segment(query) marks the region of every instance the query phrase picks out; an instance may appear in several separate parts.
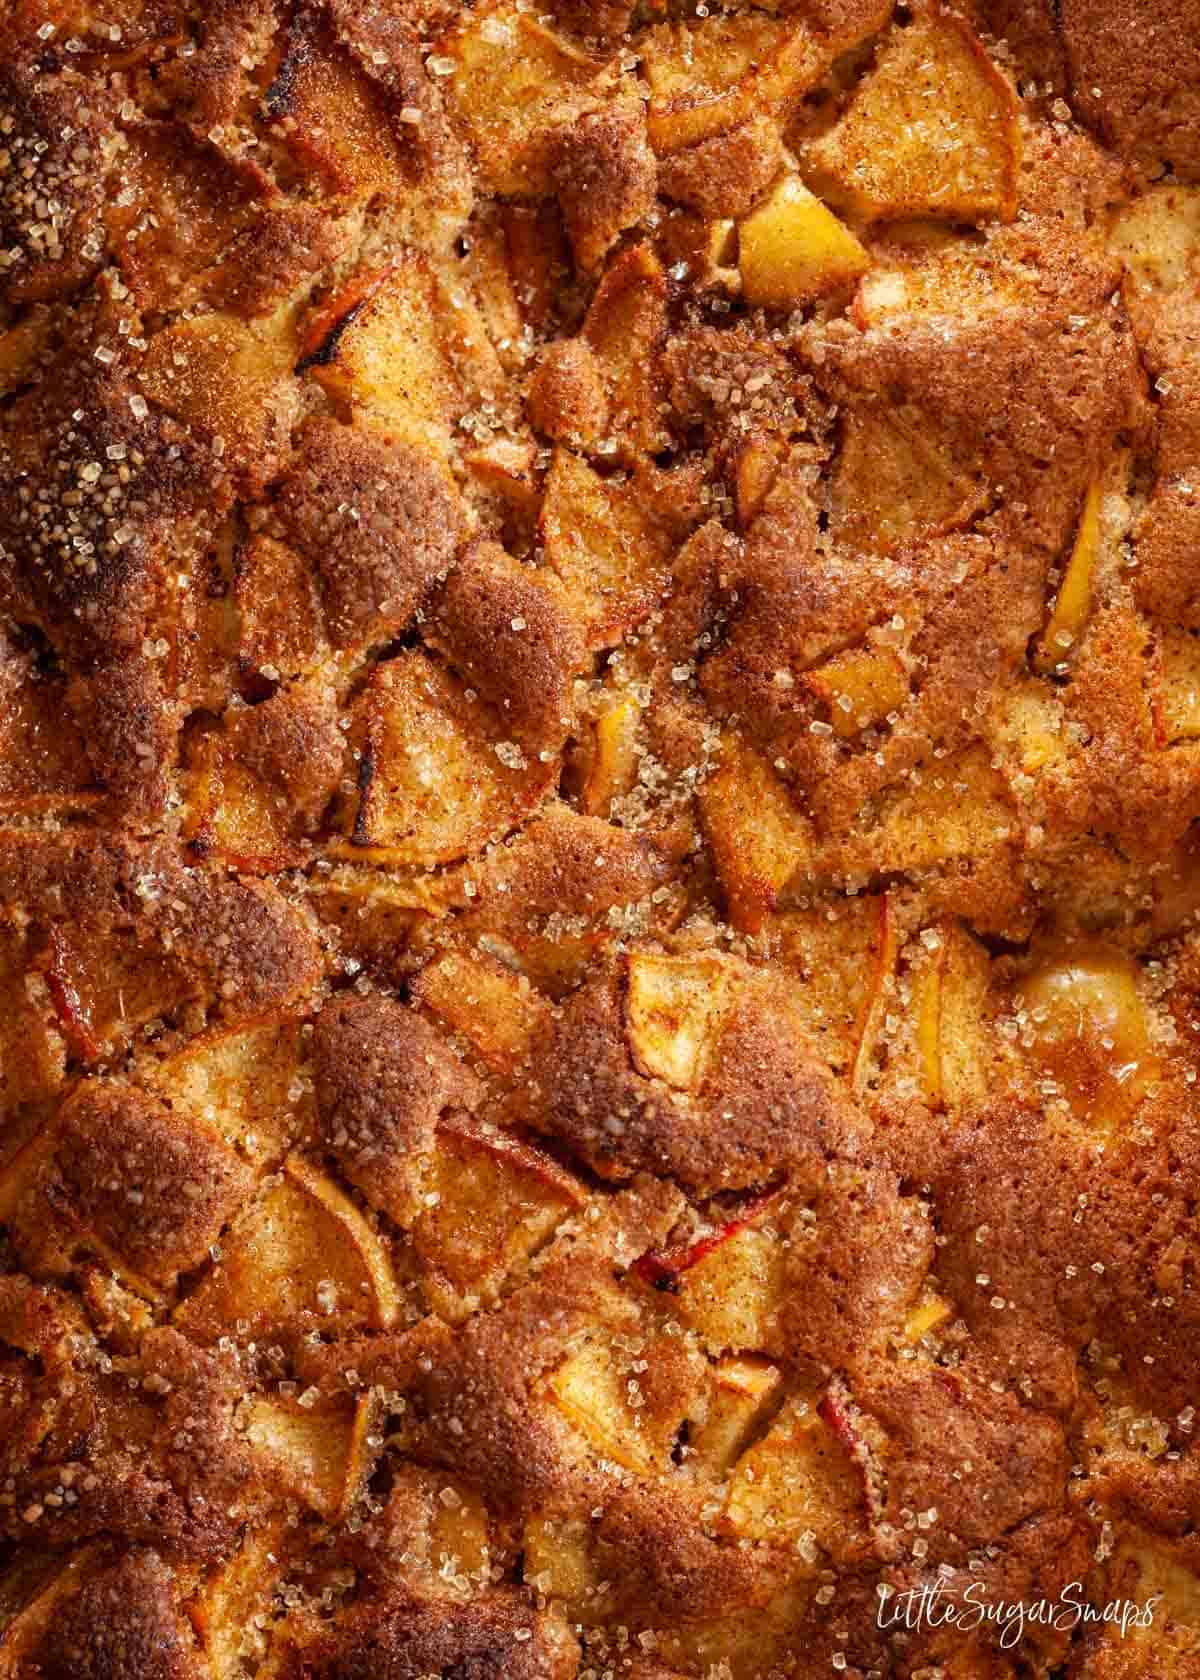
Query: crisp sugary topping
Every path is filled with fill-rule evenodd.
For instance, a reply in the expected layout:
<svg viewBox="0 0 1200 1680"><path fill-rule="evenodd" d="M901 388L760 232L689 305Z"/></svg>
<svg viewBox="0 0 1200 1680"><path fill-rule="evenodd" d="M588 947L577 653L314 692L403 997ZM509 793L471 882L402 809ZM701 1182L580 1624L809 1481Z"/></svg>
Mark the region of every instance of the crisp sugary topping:
<svg viewBox="0 0 1200 1680"><path fill-rule="evenodd" d="M1200 60L1191 0L910 0L640 0L230 0L28 1L0 25L0 1591L0 1672L16 1680L904 1680L1192 1675L1200 1627L1196 1082L1200 1069ZM1095 1608L1159 1598L1153 1618L1071 1625L1072 1582ZM969 1593L1027 1616L947 1616Z"/></svg>

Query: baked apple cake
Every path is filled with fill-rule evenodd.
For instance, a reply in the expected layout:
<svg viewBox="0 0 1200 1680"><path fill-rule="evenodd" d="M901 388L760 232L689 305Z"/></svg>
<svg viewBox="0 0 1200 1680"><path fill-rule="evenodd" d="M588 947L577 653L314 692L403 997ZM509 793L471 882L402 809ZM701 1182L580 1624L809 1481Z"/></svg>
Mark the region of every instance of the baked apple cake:
<svg viewBox="0 0 1200 1680"><path fill-rule="evenodd" d="M0 1665L2 1680L1166 1680L1200 1675L1200 336L1200 5L1197 0L84 0L6 0L0 36Z"/></svg>

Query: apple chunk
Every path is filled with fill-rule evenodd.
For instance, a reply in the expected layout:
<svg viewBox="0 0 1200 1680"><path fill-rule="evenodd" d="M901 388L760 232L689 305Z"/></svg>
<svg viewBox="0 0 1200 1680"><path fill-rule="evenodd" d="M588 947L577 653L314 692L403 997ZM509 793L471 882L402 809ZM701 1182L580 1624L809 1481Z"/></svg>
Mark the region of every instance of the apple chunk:
<svg viewBox="0 0 1200 1680"><path fill-rule="evenodd" d="M634 245L614 258L598 288L584 323L583 337L599 363L609 401L609 436L629 461L668 447L672 439L661 418L654 374L658 351L667 329L667 280L661 264L647 245Z"/></svg>
<svg viewBox="0 0 1200 1680"><path fill-rule="evenodd" d="M550 1012L549 1002L525 978L487 954L448 950L425 967L412 984L413 997L437 1014L454 1031L469 1039L490 1067L510 1075L526 1060L535 1034Z"/></svg>
<svg viewBox="0 0 1200 1680"><path fill-rule="evenodd" d="M541 524L547 562L582 605L585 635L591 648L612 646L652 611L666 585L670 537L654 520L633 482L602 477L579 457L560 447L555 453L546 484Z"/></svg>
<svg viewBox="0 0 1200 1680"><path fill-rule="evenodd" d="M801 1399L789 1403L768 1433L737 1462L733 1471L724 1514L724 1523L737 1537L795 1545L805 1560L817 1564L816 1546L843 1563L862 1553L866 1542L867 1505L862 1469L827 1416Z"/></svg>
<svg viewBox="0 0 1200 1680"><path fill-rule="evenodd" d="M910 1344L916 1344L929 1335L953 1315L954 1309L951 1303L927 1285L917 1302L906 1317L903 1328L903 1339Z"/></svg>
<svg viewBox="0 0 1200 1680"><path fill-rule="evenodd" d="M994 1046L988 1039L987 1014L990 967L987 953L958 922L948 921L923 934L923 949L911 972L911 981L918 1079L929 1104L956 1110L965 1102L986 1095Z"/></svg>
<svg viewBox="0 0 1200 1680"><path fill-rule="evenodd" d="M739 263L744 297L749 304L789 308L856 282L870 265L870 256L849 229L794 175L785 176L764 201L739 226Z"/></svg>
<svg viewBox="0 0 1200 1680"><path fill-rule="evenodd" d="M352 1415L341 1408L314 1410L293 1399L279 1402L256 1397L248 1403L242 1419L248 1443L285 1490L303 1500L328 1521L346 1517L365 1481L370 1459L366 1438L379 1407L373 1397L363 1396Z"/></svg>
<svg viewBox="0 0 1200 1680"><path fill-rule="evenodd" d="M526 10L508 0L484 0L440 45L438 51L455 69L447 79L451 98L474 145L483 183L492 194L535 197L552 193L556 130L575 122L605 89L603 66L568 39L547 26L533 9Z"/></svg>
<svg viewBox="0 0 1200 1680"><path fill-rule="evenodd" d="M881 26L890 8L877 0L875 4L849 7L841 24L819 31L813 24L793 16L770 16L755 8L662 26L649 32L640 43L651 94L648 127L652 145L660 156L670 155L729 130L762 112L781 122L792 104L827 73L835 60Z"/></svg>
<svg viewBox="0 0 1200 1680"><path fill-rule="evenodd" d="M299 1079L302 1057L302 1030L299 1020L270 1023L241 1030L216 1029L191 1040L184 1049L148 1067L143 1077L176 1111L216 1125L228 1143L256 1165L266 1165L279 1158L308 1121L311 1102L308 1084Z"/></svg>
<svg viewBox="0 0 1200 1680"><path fill-rule="evenodd" d="M787 885L811 860L814 848L812 824L794 805L786 787L765 758L731 734L723 738L721 762L699 792L701 814L733 925L741 932L758 933Z"/></svg>
<svg viewBox="0 0 1200 1680"><path fill-rule="evenodd" d="M842 738L852 737L868 726L878 723L904 704L909 694L908 674L896 651L884 646L866 646L841 653L805 675L805 685L828 706L833 730Z"/></svg>
<svg viewBox="0 0 1200 1680"><path fill-rule="evenodd" d="M424 1290L432 1308L448 1321L457 1322L483 1302L494 1303L502 1287L550 1238L560 1223L586 1200L579 1182L539 1149L479 1121L461 1115L442 1124L427 1180L430 1190L412 1228L412 1247L425 1268Z"/></svg>
<svg viewBox="0 0 1200 1680"><path fill-rule="evenodd" d="M870 981L862 1001L859 1019L856 1025L856 1049L852 1072L852 1083L856 1091L862 1091L871 1080L875 1068L874 1055L881 1026L885 1015L896 964L899 940L895 907L892 897L885 893L876 900L878 920L870 962Z"/></svg>
<svg viewBox="0 0 1200 1680"><path fill-rule="evenodd" d="M777 1366L764 1359L733 1355L720 1359L715 1368L708 1412L703 1424L690 1441L689 1460L722 1475L742 1452L750 1435L760 1426L762 1418L778 1400L783 1379Z"/></svg>
<svg viewBox="0 0 1200 1680"><path fill-rule="evenodd" d="M637 747L642 710L632 694L624 693L598 715L595 723L593 750L581 796L581 806L586 814L608 817L614 799L629 792L635 782L638 756Z"/></svg>
<svg viewBox="0 0 1200 1680"><path fill-rule="evenodd" d="M300 1156L292 1155L279 1175L236 1221L222 1245L220 1260L176 1312L177 1325L200 1339L215 1341L232 1324L244 1325L248 1334L304 1328L391 1327L400 1310L393 1273L385 1244L355 1203L335 1184Z"/></svg>
<svg viewBox="0 0 1200 1680"><path fill-rule="evenodd" d="M1037 668L1043 672L1051 671L1067 658L1087 621L1091 608L1094 581L1101 548L1101 522L1102 486L1097 480L1088 489L1070 558L1036 658Z"/></svg>
<svg viewBox="0 0 1200 1680"><path fill-rule="evenodd" d="M332 399L428 452L431 445L444 457L450 449L449 419L469 405L461 372L448 355L439 326L449 307L441 287L422 257L411 252L387 268L359 274L317 312L307 327L296 369L316 380Z"/></svg>
<svg viewBox="0 0 1200 1680"><path fill-rule="evenodd" d="M990 61L973 30L961 18L942 10L915 18L908 27L894 29L872 70L836 127L806 148L802 160L805 172L819 192L834 203L867 218L937 216L961 221L996 215L1008 220L1015 214L1019 140L1017 104L1013 89Z"/></svg>
<svg viewBox="0 0 1200 1680"><path fill-rule="evenodd" d="M582 1433L601 1456L634 1472L646 1472L653 1464L652 1448L640 1429L638 1414L629 1406L625 1377L609 1348L601 1342L589 1342L573 1355L550 1377L549 1388L554 1403L574 1429Z"/></svg>
<svg viewBox="0 0 1200 1680"><path fill-rule="evenodd" d="M633 951L626 960L626 1012L627 1034L634 1062L642 1072L684 1091L699 1084L724 1013L729 985L728 964L715 955L676 956L648 951Z"/></svg>
<svg viewBox="0 0 1200 1680"><path fill-rule="evenodd" d="M1168 628L1160 633L1156 678L1155 724L1158 743L1163 746L1200 739L1200 640L1186 630Z"/></svg>
<svg viewBox="0 0 1200 1680"><path fill-rule="evenodd" d="M770 1189L748 1199L737 1211L716 1214L714 1223L675 1245L649 1251L636 1262L635 1275L655 1290L673 1295L678 1316L716 1351L775 1351L778 1335L778 1312L784 1284L784 1253L775 1234L759 1227L781 1203L781 1190Z"/></svg>
<svg viewBox="0 0 1200 1680"><path fill-rule="evenodd" d="M1122 260L1126 273L1126 283L1136 295L1173 291L1194 276L1200 263L1200 187L1173 183L1150 189L1124 208L1114 219L1110 232L1110 250Z"/></svg>
<svg viewBox="0 0 1200 1680"><path fill-rule="evenodd" d="M1139 970L1134 962L1115 948L1089 944L1068 947L1044 960L1019 982L1018 1001L1027 1013L1032 1030L1031 1056L1036 1064L1060 1086L1075 1113L1103 1131L1127 1116L1159 1073L1159 1059L1152 1044L1150 1012L1138 989Z"/></svg>
<svg viewBox="0 0 1200 1680"><path fill-rule="evenodd" d="M414 649L378 666L355 708L355 744L360 750L357 797L342 814L355 856L427 868L459 858L502 836L537 805L553 781L556 761L528 758L515 741L502 739L502 721L477 695L431 657Z"/></svg>

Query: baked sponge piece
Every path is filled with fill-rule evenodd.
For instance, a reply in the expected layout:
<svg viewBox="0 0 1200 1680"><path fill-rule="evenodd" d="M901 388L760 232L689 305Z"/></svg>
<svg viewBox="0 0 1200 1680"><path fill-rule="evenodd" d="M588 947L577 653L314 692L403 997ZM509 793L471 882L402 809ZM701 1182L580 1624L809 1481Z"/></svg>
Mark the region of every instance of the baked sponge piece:
<svg viewBox="0 0 1200 1680"><path fill-rule="evenodd" d="M1200 14L1189 0L203 0L15 0L0 19L0 1680L1065 1680L1199 1680L1200 1200Z"/></svg>

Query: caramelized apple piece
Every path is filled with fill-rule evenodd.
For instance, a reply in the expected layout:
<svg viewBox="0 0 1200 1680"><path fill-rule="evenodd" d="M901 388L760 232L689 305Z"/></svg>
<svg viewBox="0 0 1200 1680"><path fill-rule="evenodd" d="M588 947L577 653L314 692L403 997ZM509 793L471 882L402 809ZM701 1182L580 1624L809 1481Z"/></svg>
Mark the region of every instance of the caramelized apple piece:
<svg viewBox="0 0 1200 1680"><path fill-rule="evenodd" d="M1200 641L1184 630L1168 629L1160 634L1156 675L1157 687L1155 711L1156 734L1159 744L1164 746L1200 739Z"/></svg>
<svg viewBox="0 0 1200 1680"><path fill-rule="evenodd" d="M708 1412L700 1429L691 1437L688 1461L698 1463L718 1476L723 1475L741 1454L749 1436L755 1433L764 1415L776 1401L783 1383L779 1368L765 1360L738 1355L720 1358L715 1368Z"/></svg>
<svg viewBox="0 0 1200 1680"><path fill-rule="evenodd" d="M698 289L717 288L734 293L740 288L741 278L737 265L737 223L730 217L710 217L677 211L660 225L660 237L670 268L682 262L688 270L686 278L688 285Z"/></svg>
<svg viewBox="0 0 1200 1680"><path fill-rule="evenodd" d="M781 1206L784 1192L778 1186L750 1196L737 1210L716 1210L709 1226L671 1246L652 1249L638 1259L634 1273L647 1286L675 1297L678 1315L702 1336L713 1350L773 1350L778 1337L777 1314L783 1286L783 1254L777 1237L765 1225Z"/></svg>
<svg viewBox="0 0 1200 1680"><path fill-rule="evenodd" d="M428 1174L424 1208L412 1226L413 1248L428 1272L422 1284L432 1309L453 1323L497 1299L504 1283L546 1243L563 1219L586 1201L582 1185L541 1150L484 1123L459 1116L442 1124Z"/></svg>
<svg viewBox="0 0 1200 1680"><path fill-rule="evenodd" d="M643 64L651 92L649 132L656 151L669 154L734 126L752 113L757 67L772 60L790 40L786 21L755 11L660 26L647 34L643 46ZM800 41L809 46L811 39L806 32L796 31Z"/></svg>
<svg viewBox="0 0 1200 1680"><path fill-rule="evenodd" d="M1175 290L1193 278L1200 263L1200 188L1173 183L1153 187L1122 209L1112 222L1109 248L1121 259L1135 296Z"/></svg>
<svg viewBox="0 0 1200 1680"><path fill-rule="evenodd" d="M699 798L703 821L733 925L743 932L757 932L789 881L806 867L812 856L812 827L792 802L785 786L762 756L731 736L725 736L720 764L702 787Z"/></svg>
<svg viewBox="0 0 1200 1680"><path fill-rule="evenodd" d="M735 482L738 522L743 529L747 529L762 509L778 476L787 447L785 440L769 432L750 436L738 451Z"/></svg>
<svg viewBox="0 0 1200 1680"><path fill-rule="evenodd" d="M547 480L541 525L547 560L575 598L584 603L587 638L591 647L611 646L651 612L666 585L670 540L651 517L633 483L602 477L577 456L562 448L556 450Z"/></svg>
<svg viewBox="0 0 1200 1680"><path fill-rule="evenodd" d="M532 1038L549 1013L550 1003L526 979L484 952L467 954L450 949L421 970L412 985L412 996L440 1017L454 1031L469 1039L489 1066L511 1075L527 1058Z"/></svg>
<svg viewBox="0 0 1200 1680"><path fill-rule="evenodd" d="M307 321L299 346L299 364L302 372L309 367L324 367L334 359L340 339L375 296L396 275L396 264L357 271L346 283L324 300Z"/></svg>
<svg viewBox="0 0 1200 1680"><path fill-rule="evenodd" d="M943 223L917 220L891 224L885 238L872 246L875 265L860 283L849 314L863 332L903 318L908 326L932 315L977 320L1034 303L1037 293L1030 273L1013 267L980 265L976 248Z"/></svg>
<svg viewBox="0 0 1200 1680"><path fill-rule="evenodd" d="M66 1048L49 988L43 978L32 973L24 935L0 920L0 1114L6 1115L22 1103L50 1096L62 1083L66 1061Z"/></svg>
<svg viewBox="0 0 1200 1680"><path fill-rule="evenodd" d="M464 454L463 461L481 491L506 504L512 516L521 522L522 530L531 527L537 516L541 503L541 489L534 470L535 451L532 445L501 438Z"/></svg>
<svg viewBox="0 0 1200 1680"><path fill-rule="evenodd" d="M790 106L825 74L836 58L880 26L889 9L881 3L873 9L850 10L843 25L819 34L810 25L793 17L766 16L759 9L667 24L649 32L641 42L646 76L652 92L647 124L652 145L660 155L672 155L766 112L783 121Z"/></svg>
<svg viewBox="0 0 1200 1680"><path fill-rule="evenodd" d="M675 956L649 950L634 950L626 959L626 1013L627 1035L634 1063L643 1074L683 1090L694 1088L702 1078L725 1011L730 980L729 964L719 956Z"/></svg>
<svg viewBox="0 0 1200 1680"><path fill-rule="evenodd" d="M1075 1112L1102 1127L1119 1121L1159 1075L1158 1058L1152 1044L1149 1012L1138 991L1138 967L1118 949L1081 944L1043 962L1019 981L1018 998L1028 1017L1032 1033L1031 1055L1060 1086Z"/></svg>
<svg viewBox="0 0 1200 1680"><path fill-rule="evenodd" d="M915 1305L906 1317L903 1332L905 1341L913 1345L931 1333L953 1315L953 1305L935 1291L926 1287Z"/></svg>
<svg viewBox="0 0 1200 1680"><path fill-rule="evenodd" d="M972 748L941 761L917 783L907 785L886 797L876 828L833 841L830 851L844 868L905 872L930 868L957 857L990 854L1012 833L1013 815L1005 783L985 752Z"/></svg>
<svg viewBox="0 0 1200 1680"><path fill-rule="evenodd" d="M1102 484L1096 481L1089 485L1071 554L1037 654L1036 667L1043 672L1053 670L1067 660L1090 614L1094 582L1101 549Z"/></svg>
<svg viewBox="0 0 1200 1680"><path fill-rule="evenodd" d="M504 739L502 721L477 695L426 654L412 650L378 666L356 706L356 744L361 740L358 797L345 819L354 851L377 860L429 868L472 853L505 834L537 805L554 781L556 761L528 757L513 739Z"/></svg>
<svg viewBox="0 0 1200 1680"><path fill-rule="evenodd" d="M735 1221L698 1258L684 1266L677 1279L676 1299L679 1316L704 1339L711 1350L780 1352L778 1313L784 1290L783 1252L777 1239L765 1231Z"/></svg>
<svg viewBox="0 0 1200 1680"><path fill-rule="evenodd" d="M862 1090L871 1079L874 1069L874 1058L880 1026L887 1009L888 998L895 970L899 939L895 907L891 896L885 893L876 900L878 921L873 942L869 982L856 1032L856 1048L851 1077L855 1090Z"/></svg>
<svg viewBox="0 0 1200 1680"><path fill-rule="evenodd" d="M299 1020L230 1031L216 1029L193 1040L160 1063L151 1063L145 1068L144 1081L177 1111L215 1126L224 1138L252 1162L264 1166L282 1157L297 1134L308 1125L311 1111L311 1089L300 1077L302 1034Z"/></svg>
<svg viewBox="0 0 1200 1680"><path fill-rule="evenodd" d="M602 711L595 724L593 757L581 795L581 807L586 814L608 817L613 800L630 791L636 779L638 749L637 744L642 715L641 708L632 695L625 693Z"/></svg>
<svg viewBox="0 0 1200 1680"><path fill-rule="evenodd" d="M305 853L291 832L291 815L280 790L270 787L239 759L235 740L216 731L204 738L193 759L188 810L181 831L199 857L220 854L230 865L247 874L265 874L296 867L305 861Z"/></svg>
<svg viewBox="0 0 1200 1680"><path fill-rule="evenodd" d="M553 1373L547 1386L554 1403L574 1429L581 1433L602 1457L631 1471L643 1474L652 1467L653 1455L640 1427L638 1412L628 1404L627 1376L609 1347L600 1341L589 1341Z"/></svg>
<svg viewBox="0 0 1200 1680"><path fill-rule="evenodd" d="M803 1560L816 1566L815 1545L840 1562L847 1561L861 1549L865 1540L866 1503L862 1472L833 1427L804 1400L790 1401L765 1437L739 1460L733 1470L723 1518L725 1526L736 1536L798 1546Z"/></svg>
<svg viewBox="0 0 1200 1680"><path fill-rule="evenodd" d="M358 964L392 979L408 976L425 935L446 913L446 903L437 890L447 884L439 881L432 885L429 878L410 879L364 867L343 866L312 876L305 893L318 920L333 933L344 963Z"/></svg>
<svg viewBox="0 0 1200 1680"><path fill-rule="evenodd" d="M765 200L739 226L739 261L743 294L748 303L790 309L827 292L849 286L869 268L870 258L863 246L824 204L795 175L785 175Z"/></svg>
<svg viewBox="0 0 1200 1680"><path fill-rule="evenodd" d="M666 279L662 266L648 246L635 244L616 256L601 281L584 324L584 338L599 363L609 403L609 440L619 445L625 458L635 462L639 455L668 448L671 440L659 412L660 400L653 375L659 347L666 333Z"/></svg>
<svg viewBox="0 0 1200 1680"><path fill-rule="evenodd" d="M317 314L308 331L297 369L316 379L335 401L380 423L393 434L428 452L431 444L444 458L450 447L449 420L466 405L460 380L445 351L441 327L448 301L423 257L410 251L386 270L360 275Z"/></svg>
<svg viewBox="0 0 1200 1680"><path fill-rule="evenodd" d="M804 170L823 197L867 218L934 215L960 221L1015 214L1019 139L1016 98L1011 86L992 64L970 26L956 15L940 11L918 16L905 28L895 29L844 115L831 131L804 148Z"/></svg>
<svg viewBox="0 0 1200 1680"><path fill-rule="evenodd" d="M947 921L922 933L923 956L913 972L912 985L918 1076L930 1105L957 1109L963 1102L986 1095L992 1050L985 1025L990 970L986 951L956 922Z"/></svg>
<svg viewBox="0 0 1200 1680"><path fill-rule="evenodd" d="M188 1606L188 1614L215 1674L238 1673L246 1662L258 1666L267 1652L270 1607L276 1583L276 1554L282 1545L283 1525L269 1525L246 1535L238 1551L209 1574Z"/></svg>
<svg viewBox="0 0 1200 1680"><path fill-rule="evenodd" d="M590 1533L587 1523L574 1518L533 1516L526 1521L522 1535L525 1558L525 1578L541 1593L560 1602L571 1617L595 1614L597 1588L601 1582L591 1558Z"/></svg>
<svg viewBox="0 0 1200 1680"><path fill-rule="evenodd" d="M217 313L179 320L153 335L138 370L138 382L147 397L192 426L220 441L225 458L255 476L290 443L290 426L299 413L290 376L296 351L286 322L251 327L233 317Z"/></svg>
<svg viewBox="0 0 1200 1680"><path fill-rule="evenodd" d="M95 1063L113 1043L127 1041L139 1024L171 1013L196 992L197 984L169 954L154 946L140 945L131 937L101 937L85 925L60 923L52 930L45 958L45 981L54 1004L60 1029L79 1060Z"/></svg>
<svg viewBox="0 0 1200 1680"><path fill-rule="evenodd" d="M1069 737L1066 732L1064 709L1058 696L1043 683L1030 678L1015 684L996 697L989 723L989 740L995 744L997 752L1013 775L1034 775L1048 768L1063 765L1067 762Z"/></svg>
<svg viewBox="0 0 1200 1680"><path fill-rule="evenodd" d="M383 1242L357 1206L339 1188L302 1158L294 1155L287 1160L283 1174L240 1216L221 1245L221 1259L176 1312L176 1321L186 1332L214 1341L236 1323L252 1336L291 1326L352 1327L366 1323L385 1328L397 1320L398 1302L391 1264Z"/></svg>
<svg viewBox="0 0 1200 1680"><path fill-rule="evenodd" d="M908 672L895 650L884 644L845 651L805 674L804 682L828 707L834 732L843 738L850 738L901 708L909 696Z"/></svg>
<svg viewBox="0 0 1200 1680"><path fill-rule="evenodd" d="M465 15L463 23L440 44L434 56L454 65L454 73L446 78L454 104L475 148L482 185L491 193L526 197L549 196L554 190L555 130L571 125L607 87L601 67L590 55L545 24L536 12L523 10L509 0L489 0Z"/></svg>
<svg viewBox="0 0 1200 1680"><path fill-rule="evenodd" d="M265 115L270 123L286 125L287 148L303 170L315 176L328 192L359 201L380 197L392 203L411 194L409 173L384 92L374 84L323 24L314 24L320 13L302 12L283 38L283 49L264 99Z"/></svg>
<svg viewBox="0 0 1200 1680"><path fill-rule="evenodd" d="M780 961L786 971L797 978L792 992L812 1040L820 1045L822 1056L840 1072L848 1072L858 1051L869 1001L877 985L877 953L881 916L879 896L859 893L851 897L821 900L811 907L776 913L766 927L776 941Z"/></svg>
<svg viewBox="0 0 1200 1680"><path fill-rule="evenodd" d="M380 1423L378 1401L372 1396L362 1396L351 1414L343 1406L314 1408L298 1397L283 1401L254 1397L244 1408L245 1437L286 1491L303 1500L328 1521L341 1520L348 1514L364 1484L372 1455L365 1439L373 1423Z"/></svg>
<svg viewBox="0 0 1200 1680"><path fill-rule="evenodd" d="M561 218L556 202L544 202L536 205L502 204L498 212L503 231L508 268L524 321L534 332L543 330L555 315L559 305L558 285L569 267L569 253Z"/></svg>

